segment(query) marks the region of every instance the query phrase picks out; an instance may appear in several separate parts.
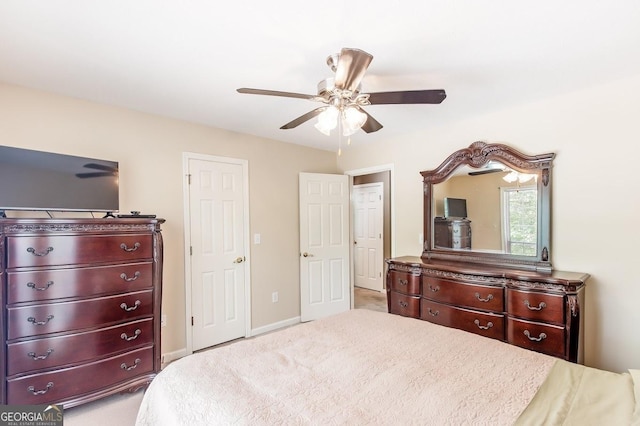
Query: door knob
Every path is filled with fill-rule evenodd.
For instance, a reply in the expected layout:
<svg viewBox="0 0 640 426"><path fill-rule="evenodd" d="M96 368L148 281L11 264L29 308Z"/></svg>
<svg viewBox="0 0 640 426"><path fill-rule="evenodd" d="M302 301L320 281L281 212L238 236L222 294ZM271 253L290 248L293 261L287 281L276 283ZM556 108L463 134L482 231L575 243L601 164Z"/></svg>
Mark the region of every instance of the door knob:
<svg viewBox="0 0 640 426"><path fill-rule="evenodd" d="M246 259L243 257L238 257L232 262L235 263L241 263Z"/></svg>
<svg viewBox="0 0 640 426"><path fill-rule="evenodd" d="M307 257L312 257L313 255L309 253L305 252L301 255L306 258Z"/></svg>

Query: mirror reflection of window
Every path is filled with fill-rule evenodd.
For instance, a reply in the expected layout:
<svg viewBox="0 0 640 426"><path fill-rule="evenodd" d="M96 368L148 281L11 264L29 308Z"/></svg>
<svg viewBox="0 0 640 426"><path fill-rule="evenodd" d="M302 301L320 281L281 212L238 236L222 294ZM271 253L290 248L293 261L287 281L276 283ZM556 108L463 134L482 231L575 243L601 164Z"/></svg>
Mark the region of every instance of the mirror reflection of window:
<svg viewBox="0 0 640 426"><path fill-rule="evenodd" d="M537 196L537 191L535 186L529 187L501 187L502 215L502 243L503 249L506 253L515 255L534 256L537 254Z"/></svg>

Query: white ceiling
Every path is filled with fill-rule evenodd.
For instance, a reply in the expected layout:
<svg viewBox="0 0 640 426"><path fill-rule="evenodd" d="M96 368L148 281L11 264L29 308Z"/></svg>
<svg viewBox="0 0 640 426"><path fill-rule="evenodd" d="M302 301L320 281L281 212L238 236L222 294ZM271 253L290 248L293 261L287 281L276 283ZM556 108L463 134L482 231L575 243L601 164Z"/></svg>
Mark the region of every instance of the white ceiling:
<svg viewBox="0 0 640 426"><path fill-rule="evenodd" d="M640 0L563 0L415 0L408 2L369 0L328 0L313 2L298 0L247 1L175 0L0 0L0 81L273 139L333 150L338 139L320 134L310 121L288 131L278 127L320 105L308 100L239 94L235 89L245 87L315 94L317 82L332 75L325 58L345 47L361 48L375 56L363 81L363 92L444 88L449 96L441 105L376 105L365 109L385 127L376 133L357 132L352 143L394 138L405 132L416 132L447 120L532 101L612 80L640 74Z"/></svg>

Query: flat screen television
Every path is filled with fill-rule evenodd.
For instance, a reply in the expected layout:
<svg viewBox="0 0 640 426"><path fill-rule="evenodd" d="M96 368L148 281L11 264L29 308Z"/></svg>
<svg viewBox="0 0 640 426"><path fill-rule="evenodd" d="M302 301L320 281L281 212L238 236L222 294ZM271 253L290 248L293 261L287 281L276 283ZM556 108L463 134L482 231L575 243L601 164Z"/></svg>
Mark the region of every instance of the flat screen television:
<svg viewBox="0 0 640 426"><path fill-rule="evenodd" d="M118 162L10 147L0 145L0 211L9 210L74 211L117 212L119 208Z"/></svg>
<svg viewBox="0 0 640 426"><path fill-rule="evenodd" d="M462 218L467 218L467 212L466 199L452 198L444 198L444 213L445 217Z"/></svg>

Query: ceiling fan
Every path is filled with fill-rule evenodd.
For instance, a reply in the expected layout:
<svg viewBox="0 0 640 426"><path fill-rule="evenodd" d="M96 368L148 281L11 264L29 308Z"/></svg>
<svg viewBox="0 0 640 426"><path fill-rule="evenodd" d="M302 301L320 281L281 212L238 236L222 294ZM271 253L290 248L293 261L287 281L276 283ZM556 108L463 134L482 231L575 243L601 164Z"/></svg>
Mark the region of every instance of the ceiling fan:
<svg viewBox="0 0 640 426"><path fill-rule="evenodd" d="M89 178L111 176L118 176L118 170L113 167L99 164L95 163L88 163L83 165L84 168L99 170L99 171L94 172L76 173L76 177L81 178Z"/></svg>
<svg viewBox="0 0 640 426"><path fill-rule="evenodd" d="M329 135L330 131L338 127L344 136L348 136L354 133L360 128L368 134L380 130L383 126L363 109L362 106L388 104L439 104L447 97L444 89L431 90L420 90L362 93L360 83L374 56L357 48L343 48L339 54L332 55L327 58L327 63L336 76L328 78L318 83L317 95L248 88L237 89L238 93L285 97L305 99L322 103L323 105L283 125L280 129L292 129L313 118L318 116L318 121L315 127L323 133Z"/></svg>

